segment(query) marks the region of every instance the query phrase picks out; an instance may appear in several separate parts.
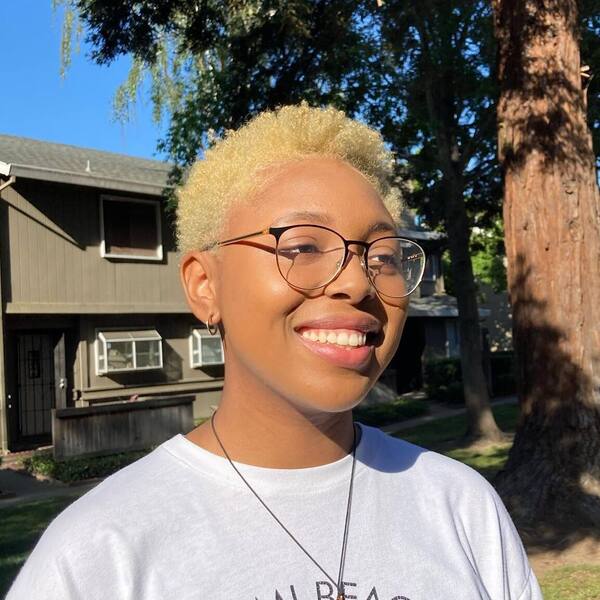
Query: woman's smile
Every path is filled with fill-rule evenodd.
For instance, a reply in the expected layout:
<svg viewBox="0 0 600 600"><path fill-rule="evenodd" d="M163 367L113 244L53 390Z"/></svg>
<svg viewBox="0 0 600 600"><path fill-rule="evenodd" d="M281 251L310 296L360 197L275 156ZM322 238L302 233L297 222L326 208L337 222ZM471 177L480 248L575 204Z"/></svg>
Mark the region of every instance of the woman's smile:
<svg viewBox="0 0 600 600"><path fill-rule="evenodd" d="M304 347L321 358L337 366L353 369L362 369L373 359L376 335L381 331L381 324L376 318L369 315L350 315L338 314L303 322L299 327L294 328Z"/></svg>
<svg viewBox="0 0 600 600"><path fill-rule="evenodd" d="M373 356L374 346L366 343L367 334L355 332L327 330L311 331L306 330L297 336L301 343L309 350L323 359L337 366L353 369L360 369L365 367ZM355 345L348 344L351 339ZM360 335L360 346L358 339Z"/></svg>

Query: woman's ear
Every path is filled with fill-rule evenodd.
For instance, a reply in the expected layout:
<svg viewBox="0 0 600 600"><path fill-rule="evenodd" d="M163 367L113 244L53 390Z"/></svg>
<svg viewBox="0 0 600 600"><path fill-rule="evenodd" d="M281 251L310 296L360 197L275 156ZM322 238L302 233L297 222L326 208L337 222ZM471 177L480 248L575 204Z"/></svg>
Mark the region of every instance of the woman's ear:
<svg viewBox="0 0 600 600"><path fill-rule="evenodd" d="M206 324L211 317L211 324L216 325L220 320L220 314L216 292L217 288L218 266L217 257L209 251L194 251L184 255L180 264L180 276L187 302L195 316Z"/></svg>

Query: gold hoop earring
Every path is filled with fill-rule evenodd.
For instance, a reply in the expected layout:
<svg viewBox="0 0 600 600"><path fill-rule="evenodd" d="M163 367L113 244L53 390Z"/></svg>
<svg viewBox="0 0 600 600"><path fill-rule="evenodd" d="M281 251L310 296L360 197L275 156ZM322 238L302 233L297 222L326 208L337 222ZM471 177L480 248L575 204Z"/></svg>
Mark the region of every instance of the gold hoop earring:
<svg viewBox="0 0 600 600"><path fill-rule="evenodd" d="M207 322L207 329L210 335L216 335L218 332L218 328L215 324L213 327L212 320L212 315L210 315Z"/></svg>

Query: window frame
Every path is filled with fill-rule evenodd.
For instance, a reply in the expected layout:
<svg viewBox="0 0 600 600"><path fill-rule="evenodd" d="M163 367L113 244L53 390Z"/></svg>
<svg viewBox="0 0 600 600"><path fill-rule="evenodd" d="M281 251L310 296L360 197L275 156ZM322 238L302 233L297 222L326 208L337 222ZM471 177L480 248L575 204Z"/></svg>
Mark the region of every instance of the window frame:
<svg viewBox="0 0 600 600"><path fill-rule="evenodd" d="M132 260L141 261L158 262L163 260L162 220L161 215L161 204L160 200L155 200L135 198L108 194L101 194L99 200L100 246L100 254L102 258L107 258L121 260ZM106 251L105 223L104 212L104 204L105 200L113 202L122 202L154 205L155 210L156 230L156 256L133 254L125 254L109 252Z"/></svg>
<svg viewBox="0 0 600 600"><path fill-rule="evenodd" d="M155 370L160 370L164 368L163 353L163 338L154 327L139 327L135 329L111 328L104 327L95 329L94 345L96 376L105 376L114 373L126 373ZM113 342L132 342L132 349L133 367L120 369L108 369L108 354L106 344L108 341ZM159 345L159 365L155 366L137 367L136 348L135 344L139 341L158 341ZM159 339L153 336L132 338L125 335L133 331L143 331L143 330L155 332ZM107 340L106 338L102 339L104 333L109 332L116 333L118 332L123 334L122 340L118 338ZM100 369L101 355L101 346L103 346L103 360L105 365L104 369Z"/></svg>
<svg viewBox="0 0 600 600"><path fill-rule="evenodd" d="M190 367L193 369L197 368L224 365L224 351L222 338L218 333L214 334L210 334L206 328L193 327L189 336L189 345ZM202 338L207 338L212 339L217 338L220 340L221 354L223 360L219 362L210 362L206 363L202 362ZM198 340L199 345L197 354L194 349L194 339ZM196 353L199 357L199 361L195 363L194 356Z"/></svg>

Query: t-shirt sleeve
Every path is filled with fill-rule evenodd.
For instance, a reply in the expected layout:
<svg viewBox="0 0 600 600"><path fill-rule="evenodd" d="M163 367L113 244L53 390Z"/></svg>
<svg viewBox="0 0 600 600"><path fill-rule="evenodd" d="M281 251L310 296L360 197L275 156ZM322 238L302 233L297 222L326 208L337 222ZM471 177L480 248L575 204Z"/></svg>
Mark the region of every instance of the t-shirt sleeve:
<svg viewBox="0 0 600 600"><path fill-rule="evenodd" d="M9 591L6 600L98 600L107 598L134 599L137 582L132 575L132 570L136 565L136 556L131 550L118 523L108 521L99 514L89 510L82 504L75 503L57 517L47 528L18 574Z"/></svg>
<svg viewBox="0 0 600 600"><path fill-rule="evenodd" d="M48 534L47 530L37 544L21 569L11 587L5 600L35 600L39 599L56 600L74 600L81 597L79 591L70 584L66 576L65 565L59 564L60 548L54 547L51 540L53 536Z"/></svg>
<svg viewBox="0 0 600 600"><path fill-rule="evenodd" d="M525 589L517 599L518 600L543 600L543 598L541 590L535 575L532 570L530 570Z"/></svg>
<svg viewBox="0 0 600 600"><path fill-rule="evenodd" d="M480 559L487 548L487 557L497 561L497 565L502 565L502 570L493 571L488 568L487 578L490 584L488 589L491 593L492 598L504 598L508 600L543 600L537 580L530 566L526 552L516 528L504 504L494 489L485 482L490 496L488 522L485 534L480 531L480 538L488 538L479 551Z"/></svg>

